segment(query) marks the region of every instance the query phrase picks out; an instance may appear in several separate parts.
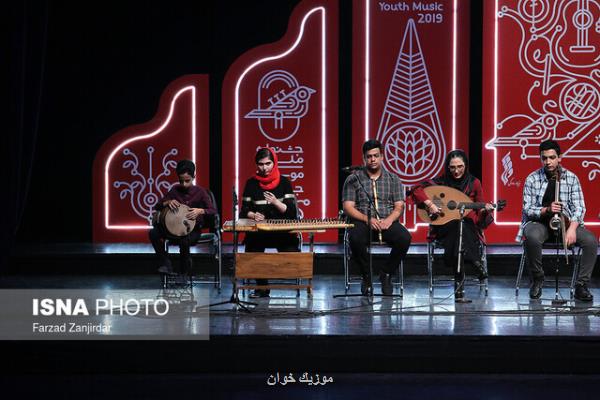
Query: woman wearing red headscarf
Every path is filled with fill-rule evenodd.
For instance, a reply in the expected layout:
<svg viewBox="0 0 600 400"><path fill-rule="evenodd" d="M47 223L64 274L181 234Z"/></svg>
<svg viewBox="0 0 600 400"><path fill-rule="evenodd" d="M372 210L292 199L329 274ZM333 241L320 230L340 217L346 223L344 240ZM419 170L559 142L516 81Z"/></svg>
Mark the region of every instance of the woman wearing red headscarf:
<svg viewBox="0 0 600 400"><path fill-rule="evenodd" d="M255 175L246 181L243 194L240 218L248 218L257 221L268 219L296 219L297 213L295 198L291 185L288 179L279 173L276 153L271 148L260 148L256 154L255 159L257 170ZM275 248L280 252L299 252L299 240L297 235L284 232L247 232L244 243L246 252L264 252L265 248ZM249 296L254 297L269 297L269 290L256 290ZM269 281L257 278L257 285L267 285Z"/></svg>

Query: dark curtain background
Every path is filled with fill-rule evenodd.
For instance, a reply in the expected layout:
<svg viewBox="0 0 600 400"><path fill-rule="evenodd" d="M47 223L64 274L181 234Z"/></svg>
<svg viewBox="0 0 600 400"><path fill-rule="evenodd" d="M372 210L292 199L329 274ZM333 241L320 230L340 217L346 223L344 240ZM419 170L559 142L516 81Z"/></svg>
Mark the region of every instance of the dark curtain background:
<svg viewBox="0 0 600 400"><path fill-rule="evenodd" d="M2 136L5 142L3 156L4 164L2 171L8 192L5 198L4 216L2 226L2 248L0 253L2 257L2 270L6 267L10 250L14 243L17 231L20 227L30 189L32 169L36 153L36 146L38 139L41 105L44 92L44 81L46 61L48 6L46 1L27 1L9 3L7 12L8 38L6 45L7 50L4 60L8 60L8 109L8 128Z"/></svg>
<svg viewBox="0 0 600 400"><path fill-rule="evenodd" d="M161 93L170 82L185 74L210 73L210 154L221 155L221 87L227 68L243 53L257 46L279 40L286 31L289 17L299 0L255 0L243 2L174 0L166 2L99 0L84 1L25 1L9 5L7 15L9 31L5 60L9 60L9 129L3 137L4 182L8 182L5 214L7 222L2 224L3 264L14 243L91 242L91 175L93 159L99 146L116 131L130 125L146 122L154 116ZM340 5L340 77L339 98L340 166L350 164L351 99L352 1L341 0ZM481 1L473 0L472 5L471 34L470 149L472 172L480 176L481 76ZM223 194L220 185L220 158L213 155L210 175L211 187L219 203ZM345 176L340 174L340 187Z"/></svg>

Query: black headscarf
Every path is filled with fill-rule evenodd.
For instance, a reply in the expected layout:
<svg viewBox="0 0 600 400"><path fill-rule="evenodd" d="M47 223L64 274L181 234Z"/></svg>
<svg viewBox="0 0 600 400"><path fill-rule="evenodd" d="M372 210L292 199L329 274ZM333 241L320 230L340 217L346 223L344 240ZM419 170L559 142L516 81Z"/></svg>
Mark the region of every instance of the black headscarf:
<svg viewBox="0 0 600 400"><path fill-rule="evenodd" d="M438 184L448 186L466 193L469 191L475 178L469 171L469 162L466 153L462 150L453 150L447 154L444 164L444 174L440 177L433 180ZM451 159L458 157L462 159L465 165L465 170L463 176L459 179L454 178L449 168Z"/></svg>

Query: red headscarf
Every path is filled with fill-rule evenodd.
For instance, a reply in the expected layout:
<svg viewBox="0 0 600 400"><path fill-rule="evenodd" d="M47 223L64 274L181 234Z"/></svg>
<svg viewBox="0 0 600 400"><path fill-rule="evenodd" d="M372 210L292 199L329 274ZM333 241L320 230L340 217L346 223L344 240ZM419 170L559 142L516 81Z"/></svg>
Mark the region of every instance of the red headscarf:
<svg viewBox="0 0 600 400"><path fill-rule="evenodd" d="M278 168L278 161L277 156L274 150L267 147L272 156L273 160L273 168L268 176L263 176L259 175L258 170L254 177L259 181L260 187L265 190L271 190L278 186L280 182L280 172Z"/></svg>

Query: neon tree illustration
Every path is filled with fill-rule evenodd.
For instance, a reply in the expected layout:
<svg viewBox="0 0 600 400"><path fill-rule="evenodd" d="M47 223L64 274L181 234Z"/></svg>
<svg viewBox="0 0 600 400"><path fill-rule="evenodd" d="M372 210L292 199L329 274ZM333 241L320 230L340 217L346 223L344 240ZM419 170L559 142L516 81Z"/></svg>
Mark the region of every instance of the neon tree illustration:
<svg viewBox="0 0 600 400"><path fill-rule="evenodd" d="M385 164L388 169L396 173L405 184L414 184L437 174L442 165L446 150L446 146L434 97L414 20L409 18L404 34L379 127L377 137L385 147Z"/></svg>
<svg viewBox="0 0 600 400"><path fill-rule="evenodd" d="M306 86L299 85L297 79L289 72L282 70L275 70L266 74L260 81L258 87L258 107L244 116L249 119L258 119L259 128L262 134L271 141L282 142L288 140L294 136L300 127L300 121L309 111L309 99L316 91Z"/></svg>
<svg viewBox="0 0 600 400"><path fill-rule="evenodd" d="M152 146L148 146L146 150L147 156L146 160L140 160L140 156L130 149L126 147L122 152L125 159L121 167L130 171L130 180L114 180L113 187L119 190L119 196L121 200L129 201L131 209L139 216L144 219L150 224L154 208L158 202L171 188L175 184L174 180L176 164L174 157L178 154L178 150L173 148L165 154L160 157L160 163L155 166L154 154L156 149Z"/></svg>

